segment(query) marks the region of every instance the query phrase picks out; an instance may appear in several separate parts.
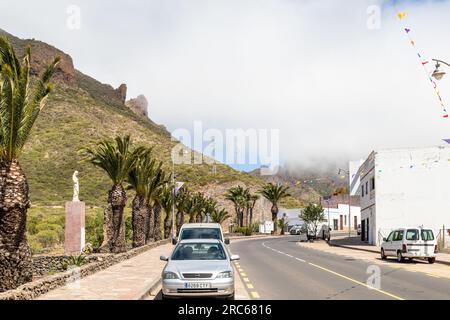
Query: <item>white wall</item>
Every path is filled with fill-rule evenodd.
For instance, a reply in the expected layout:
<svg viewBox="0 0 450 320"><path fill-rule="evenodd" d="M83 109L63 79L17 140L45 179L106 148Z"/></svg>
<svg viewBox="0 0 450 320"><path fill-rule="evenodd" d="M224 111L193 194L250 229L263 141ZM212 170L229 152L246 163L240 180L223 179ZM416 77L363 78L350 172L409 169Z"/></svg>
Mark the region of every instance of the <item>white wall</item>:
<svg viewBox="0 0 450 320"><path fill-rule="evenodd" d="M386 236L390 230L400 227L416 227L421 225L437 230L443 227L450 228L450 146L380 151L375 154L375 167L374 171L376 182L376 192L375 196L376 208L376 233L373 243L379 243L378 232Z"/></svg>

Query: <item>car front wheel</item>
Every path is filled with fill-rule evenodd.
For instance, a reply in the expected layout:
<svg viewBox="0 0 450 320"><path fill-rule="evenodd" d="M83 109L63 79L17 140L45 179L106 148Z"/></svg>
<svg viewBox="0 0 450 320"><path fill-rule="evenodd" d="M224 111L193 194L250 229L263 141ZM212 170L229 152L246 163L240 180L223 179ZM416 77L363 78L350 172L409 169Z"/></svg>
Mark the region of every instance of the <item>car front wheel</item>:
<svg viewBox="0 0 450 320"><path fill-rule="evenodd" d="M387 258L385 254L383 247L381 250L381 259L384 260Z"/></svg>
<svg viewBox="0 0 450 320"><path fill-rule="evenodd" d="M397 255L397 262L401 263L405 260L404 259L400 250L399 252L398 250Z"/></svg>
<svg viewBox="0 0 450 320"><path fill-rule="evenodd" d="M428 257L428 262L431 264L435 263L436 258L434 257L430 257L429 259Z"/></svg>

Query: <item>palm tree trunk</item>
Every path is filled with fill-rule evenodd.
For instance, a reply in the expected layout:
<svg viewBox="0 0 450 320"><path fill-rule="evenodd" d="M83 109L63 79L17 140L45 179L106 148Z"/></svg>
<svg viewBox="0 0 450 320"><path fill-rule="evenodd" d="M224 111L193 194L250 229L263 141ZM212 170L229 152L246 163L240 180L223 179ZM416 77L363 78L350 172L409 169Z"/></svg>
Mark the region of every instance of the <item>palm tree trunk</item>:
<svg viewBox="0 0 450 320"><path fill-rule="evenodd" d="M189 217L189 223L194 223L195 219L195 218L194 214L190 214Z"/></svg>
<svg viewBox="0 0 450 320"><path fill-rule="evenodd" d="M0 292L13 289L25 283L32 281L32 265L31 252L28 245L26 237L26 226L27 210L29 207L29 189L27 180L17 160L10 162L1 162L0 165Z"/></svg>
<svg viewBox="0 0 450 320"><path fill-rule="evenodd" d="M172 225L171 212L166 212L166 215L164 221L164 239L168 239L170 237L170 233L172 228Z"/></svg>
<svg viewBox="0 0 450 320"><path fill-rule="evenodd" d="M199 211L199 213L197 213L196 217L196 221L197 223L201 223L202 221L202 215Z"/></svg>
<svg viewBox="0 0 450 320"><path fill-rule="evenodd" d="M253 208L250 208L250 212L249 223L251 227L253 223Z"/></svg>
<svg viewBox="0 0 450 320"><path fill-rule="evenodd" d="M161 240L162 236L161 229L161 205L157 202L156 202L153 209L154 213L154 235L153 237L154 241L157 241Z"/></svg>
<svg viewBox="0 0 450 320"><path fill-rule="evenodd" d="M245 217L245 222L247 228L249 225L249 208L246 208Z"/></svg>
<svg viewBox="0 0 450 320"><path fill-rule="evenodd" d="M183 226L184 218L184 213L180 211L177 211L176 220L176 236L178 237L182 224Z"/></svg>
<svg viewBox="0 0 450 320"><path fill-rule="evenodd" d="M108 195L108 204L105 210L104 231L104 239L99 251L104 252L118 253L126 251L125 232L125 223L123 215L127 199L125 190L122 185L113 185L113 186Z"/></svg>
<svg viewBox="0 0 450 320"><path fill-rule="evenodd" d="M272 218L272 219L274 226L274 234L277 234L277 220L278 208L277 204L273 204L271 208Z"/></svg>
<svg viewBox="0 0 450 320"><path fill-rule="evenodd" d="M145 235L145 239L146 243L153 242L154 230L154 226L153 209L151 206L147 205L146 208L146 220Z"/></svg>
<svg viewBox="0 0 450 320"><path fill-rule="evenodd" d="M133 200L132 205L132 219L133 241L133 247L139 247L146 244L146 224L147 208L144 197L136 195Z"/></svg>

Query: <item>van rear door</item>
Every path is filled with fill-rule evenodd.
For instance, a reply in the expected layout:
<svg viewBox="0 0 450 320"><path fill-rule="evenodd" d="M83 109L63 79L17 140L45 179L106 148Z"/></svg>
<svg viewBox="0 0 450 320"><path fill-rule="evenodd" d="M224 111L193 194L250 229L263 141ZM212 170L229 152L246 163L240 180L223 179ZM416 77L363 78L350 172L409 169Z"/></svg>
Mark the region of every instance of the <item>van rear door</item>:
<svg viewBox="0 0 450 320"><path fill-rule="evenodd" d="M433 231L429 229L422 229L421 232L421 236L423 251L422 251L424 256L429 256L433 254L434 254L435 243L435 239Z"/></svg>
<svg viewBox="0 0 450 320"><path fill-rule="evenodd" d="M419 230L417 229L407 229L406 232L406 237L405 237L407 249L408 253L409 253L416 256L421 256L423 253L423 247L422 242L423 242L420 238Z"/></svg>

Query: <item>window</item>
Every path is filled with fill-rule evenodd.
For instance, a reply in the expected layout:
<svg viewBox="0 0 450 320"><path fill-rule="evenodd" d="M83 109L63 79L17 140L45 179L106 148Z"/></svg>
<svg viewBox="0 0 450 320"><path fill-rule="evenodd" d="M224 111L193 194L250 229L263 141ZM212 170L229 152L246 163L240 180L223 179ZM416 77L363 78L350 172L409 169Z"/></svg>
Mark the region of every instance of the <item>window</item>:
<svg viewBox="0 0 450 320"><path fill-rule="evenodd" d="M375 188L375 178L371 178L371 190L374 190Z"/></svg>
<svg viewBox="0 0 450 320"><path fill-rule="evenodd" d="M187 228L182 231L180 238L180 240L191 239L214 239L221 240L221 236L220 229L218 228Z"/></svg>
<svg viewBox="0 0 450 320"><path fill-rule="evenodd" d="M399 231L395 231L394 238L393 242L394 241L401 241L403 239L404 231L402 230L397 230Z"/></svg>
<svg viewBox="0 0 450 320"><path fill-rule="evenodd" d="M387 241L392 241L394 237L395 232L394 231L390 233L387 239Z"/></svg>
<svg viewBox="0 0 450 320"><path fill-rule="evenodd" d="M406 233L406 240L419 240L419 233L417 229L408 229Z"/></svg>
<svg viewBox="0 0 450 320"><path fill-rule="evenodd" d="M347 224L347 220L345 215L344 217L344 222L345 226Z"/></svg>
<svg viewBox="0 0 450 320"><path fill-rule="evenodd" d="M226 260L226 255L223 248L221 244L217 243L200 243L189 243L181 244L176 247L172 256L172 260Z"/></svg>
<svg viewBox="0 0 450 320"><path fill-rule="evenodd" d="M426 241L433 240L434 240L434 235L432 230L422 230L421 232L421 236L422 240Z"/></svg>
<svg viewBox="0 0 450 320"><path fill-rule="evenodd" d="M366 191L365 189L366 192L366 196L368 193L368 181L366 181L365 187Z"/></svg>
<svg viewBox="0 0 450 320"><path fill-rule="evenodd" d="M362 193L361 191L361 196L364 197L364 185L362 185L361 187Z"/></svg>

